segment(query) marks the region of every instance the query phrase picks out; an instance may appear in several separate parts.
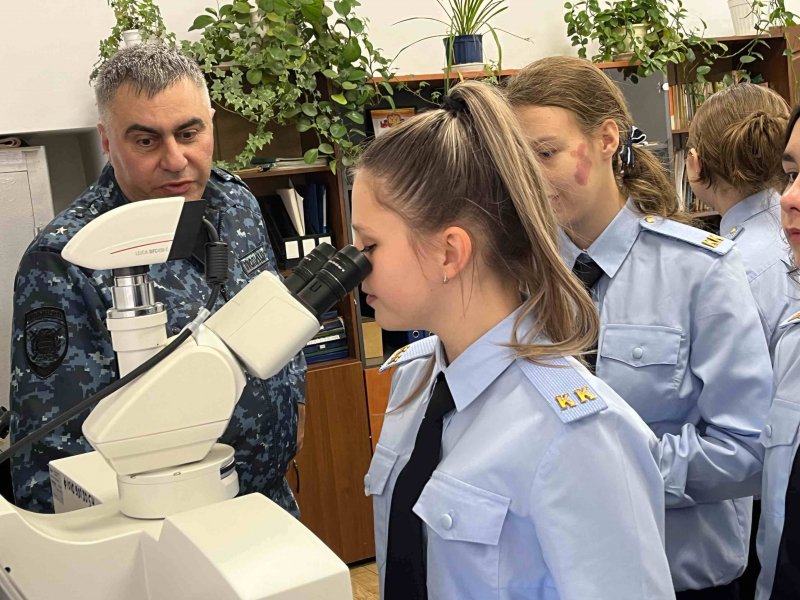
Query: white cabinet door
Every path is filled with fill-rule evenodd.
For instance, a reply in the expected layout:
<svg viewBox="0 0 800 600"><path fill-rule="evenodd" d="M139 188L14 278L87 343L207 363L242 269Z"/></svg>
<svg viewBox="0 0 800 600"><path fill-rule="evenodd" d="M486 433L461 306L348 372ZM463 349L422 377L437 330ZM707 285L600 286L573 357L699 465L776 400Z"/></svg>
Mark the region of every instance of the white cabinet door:
<svg viewBox="0 0 800 600"><path fill-rule="evenodd" d="M14 279L19 261L23 253L36 234L33 207L27 171L0 173L0 215L2 222L2 243L0 243L0 323L0 360L0 404L7 406L10 381L10 343L13 290Z"/></svg>

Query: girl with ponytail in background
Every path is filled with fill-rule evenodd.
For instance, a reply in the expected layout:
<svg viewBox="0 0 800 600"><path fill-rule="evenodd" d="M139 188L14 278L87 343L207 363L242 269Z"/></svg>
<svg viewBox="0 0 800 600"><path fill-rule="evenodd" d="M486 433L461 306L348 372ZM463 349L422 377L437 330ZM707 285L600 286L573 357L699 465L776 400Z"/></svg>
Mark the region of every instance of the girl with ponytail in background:
<svg viewBox="0 0 800 600"><path fill-rule="evenodd" d="M597 376L612 387L643 418L660 440L653 450L666 488L666 549L677 598L739 599L736 578L743 572L747 559L752 498L759 492L763 450L758 440L770 402L772 379L769 351L739 252L732 241L690 226L664 169L652 152L641 146L646 137L635 126L620 89L597 67L579 58L550 57L532 63L510 80L505 92L550 185L549 196L560 225L559 244L562 258L590 291L601 321L596 354L586 355Z"/></svg>

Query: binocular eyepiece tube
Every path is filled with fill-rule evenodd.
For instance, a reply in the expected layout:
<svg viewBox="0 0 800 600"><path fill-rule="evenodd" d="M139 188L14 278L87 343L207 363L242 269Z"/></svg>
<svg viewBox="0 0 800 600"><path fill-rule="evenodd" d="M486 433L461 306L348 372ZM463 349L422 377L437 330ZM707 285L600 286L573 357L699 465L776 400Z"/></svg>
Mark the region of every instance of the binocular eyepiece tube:
<svg viewBox="0 0 800 600"><path fill-rule="evenodd" d="M318 319L364 280L372 270L372 265L365 255L351 244L337 252L330 244L322 243L303 258L284 283L287 289L305 305Z"/></svg>

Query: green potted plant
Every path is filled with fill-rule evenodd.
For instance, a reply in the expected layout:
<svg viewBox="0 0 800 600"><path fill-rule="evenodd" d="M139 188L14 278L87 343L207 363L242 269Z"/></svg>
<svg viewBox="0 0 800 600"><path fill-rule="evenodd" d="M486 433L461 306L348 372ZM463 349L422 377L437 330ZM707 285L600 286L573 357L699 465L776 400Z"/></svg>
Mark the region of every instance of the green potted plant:
<svg viewBox="0 0 800 600"><path fill-rule="evenodd" d="M740 35L764 34L771 27L793 26L797 24L797 15L786 9L784 0L728 0L729 7L735 34Z"/></svg>
<svg viewBox="0 0 800 600"><path fill-rule="evenodd" d="M109 36L101 41L99 45L99 57L90 75L90 81L95 79L103 62L116 53L121 44L130 45L150 40L158 40L175 46L175 35L168 31L164 23L159 7L155 4L155 0L106 0L114 13L115 23Z"/></svg>
<svg viewBox="0 0 800 600"><path fill-rule="evenodd" d="M386 97L392 106L389 63L367 38L365 21L357 16L353 9L361 4L356 0L336 0L333 5L336 14L321 0L236 0L217 8L209 8L195 19L191 29L203 32L198 42L184 44L184 49L196 58L207 76L212 100L225 109L237 113L252 123L254 128L241 152L230 167L243 168L272 140L273 134L267 128L274 123L294 125L299 132L314 132L319 143L305 152L305 161L312 165L320 156L333 159L338 145L342 163L349 167L358 152L358 143L364 136L363 129L365 108ZM337 160L330 160L329 165L335 172ZM380 84L372 80L376 75L384 78Z"/></svg>
<svg viewBox="0 0 800 600"><path fill-rule="evenodd" d="M615 2L601 4L599 0L579 0L565 3L566 12L564 18L572 45L577 46L579 56L587 58L587 45L593 40L599 44L598 52L591 57L593 61L611 61L622 56L629 57L630 65L637 65L631 78L643 77L658 71L665 72L669 64L695 63L699 53L702 57L693 67L700 82L709 71L711 62L726 50L726 46L702 37L702 32L689 29L685 23L687 12L681 0L619 0Z"/></svg>
<svg viewBox="0 0 800 600"><path fill-rule="evenodd" d="M783 0L744 0L746 7L734 6L733 1L729 2L733 24L737 35L749 35L753 38L730 57L738 59L738 69L740 78L757 82L756 78L751 78L746 65L765 58L759 50L762 46L768 48L769 44L761 38L770 34L770 29L796 26L800 21L800 17L787 9ZM788 56L792 55L791 48L787 47L783 53Z"/></svg>
<svg viewBox="0 0 800 600"><path fill-rule="evenodd" d="M447 0L447 5L441 0L435 0L446 15L446 19L416 16L398 21L395 25L415 20L426 20L438 23L445 27L445 35L432 35L421 38L402 48L398 55L408 48L424 40L443 37L445 48L445 59L448 72L453 65L471 65L481 68L484 63L483 52L483 35L487 31L492 35L498 52L498 67L502 62L502 49L496 31L501 31L520 39L529 40L491 25L490 21L507 9L506 0Z"/></svg>

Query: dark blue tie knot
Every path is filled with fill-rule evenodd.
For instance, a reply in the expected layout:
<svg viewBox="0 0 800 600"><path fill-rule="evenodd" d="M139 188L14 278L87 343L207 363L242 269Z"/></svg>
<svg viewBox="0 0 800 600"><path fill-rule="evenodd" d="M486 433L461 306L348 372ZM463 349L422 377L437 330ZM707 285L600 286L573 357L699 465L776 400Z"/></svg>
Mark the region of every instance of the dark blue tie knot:
<svg viewBox="0 0 800 600"><path fill-rule="evenodd" d="M573 267L572 271L584 285L587 290L591 290L603 274L603 270L585 251L578 256Z"/></svg>

